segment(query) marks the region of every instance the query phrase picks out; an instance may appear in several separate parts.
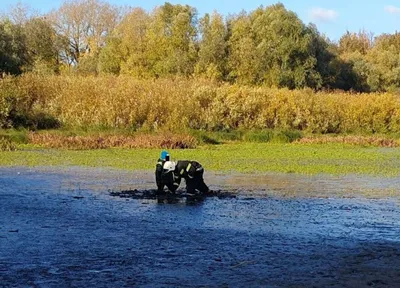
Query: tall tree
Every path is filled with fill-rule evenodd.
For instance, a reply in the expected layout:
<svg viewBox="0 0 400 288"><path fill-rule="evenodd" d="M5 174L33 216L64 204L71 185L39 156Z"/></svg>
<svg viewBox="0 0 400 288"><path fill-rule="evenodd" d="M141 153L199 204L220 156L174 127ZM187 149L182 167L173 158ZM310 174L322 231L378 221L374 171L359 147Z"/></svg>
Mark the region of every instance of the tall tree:
<svg viewBox="0 0 400 288"><path fill-rule="evenodd" d="M312 36L309 31L296 14L290 11L286 10L282 4L277 4L265 8L262 14L260 10L252 13L252 29L254 32L258 55L260 58L261 82L266 84L280 87L299 88L309 86L318 86L322 83L317 79L320 78L315 68L316 64L316 59L311 50L312 40Z"/></svg>
<svg viewBox="0 0 400 288"><path fill-rule="evenodd" d="M49 16L51 18L57 34L67 40L67 45L61 50L61 56L64 61L70 65L75 65L79 63L80 59L84 54L97 53L100 47L104 45L106 36L115 26L119 17L118 9L108 3L97 0L70 0L63 3L59 9L52 12Z"/></svg>
<svg viewBox="0 0 400 288"><path fill-rule="evenodd" d="M228 21L228 31L229 35L228 46L228 64L229 72L228 79L242 84L252 84L257 83L259 59L256 49L256 45L251 27L251 22L249 17L246 12L241 12L239 15L231 17Z"/></svg>
<svg viewBox="0 0 400 288"><path fill-rule="evenodd" d="M276 4L265 8L261 7L248 14L243 13L231 21L230 28L229 51L230 75L240 83L255 84L263 84L269 86L296 88L308 87L319 88L322 84L321 76L317 70L317 61L315 53L312 31L302 23L295 13L289 11L281 4Z"/></svg>
<svg viewBox="0 0 400 288"><path fill-rule="evenodd" d="M12 25L8 25L9 27L13 26L14 40L12 41L18 41L20 55L15 55L16 58L24 59L23 64L20 68L23 68L24 71L39 70L52 73L57 70L58 65L58 53L56 45L57 41L57 36L46 17L41 16L29 6L20 2L9 9L10 20L9 20ZM15 47L16 43L13 46Z"/></svg>
<svg viewBox="0 0 400 288"><path fill-rule="evenodd" d="M308 32L311 37L310 53L315 56L316 62L315 68L321 78L321 86L328 88L333 88L335 84L336 80L336 72L332 68L332 64L338 56L335 53L335 45L328 38L323 35L321 35L314 24L309 24L307 28Z"/></svg>
<svg viewBox="0 0 400 288"><path fill-rule="evenodd" d="M142 8L134 8L126 15L115 30L115 36L121 40L120 48L122 64L121 65L121 73L129 74L140 77L145 77L148 73L148 66L145 53L146 51L146 35L150 19L148 14Z"/></svg>
<svg viewBox="0 0 400 288"><path fill-rule="evenodd" d="M374 46L373 47L366 56L367 61L370 65L370 69L368 77L368 82L373 91L386 90L394 90L400 88L400 33L398 32L392 34L383 34L375 38Z"/></svg>
<svg viewBox="0 0 400 288"><path fill-rule="evenodd" d="M3 73L16 75L22 73L25 67L30 64L29 54L27 49L25 33L23 31L22 26L11 23L11 21L6 19L0 22L0 78Z"/></svg>
<svg viewBox="0 0 400 288"><path fill-rule="evenodd" d="M373 42L373 37L372 33L369 33L364 30L362 30L357 33L352 33L348 31L340 38L339 43L339 51L341 54L358 52L363 55L367 54L367 53L372 46Z"/></svg>
<svg viewBox="0 0 400 288"><path fill-rule="evenodd" d="M223 19L221 15L214 11L212 15L206 14L199 21L199 28L201 35L201 39L199 45L199 57L196 66L196 73L203 75L209 78L221 80L225 78L227 53L227 45L226 41L227 35L227 30Z"/></svg>
<svg viewBox="0 0 400 288"><path fill-rule="evenodd" d="M15 5L10 7L9 12L9 18L13 24L20 25L20 26L24 25L27 21L33 18L39 17L39 13L36 11L30 6L21 2L17 2Z"/></svg>
<svg viewBox="0 0 400 288"><path fill-rule="evenodd" d="M149 66L149 71L152 76L179 75L189 75L193 73L197 54L196 47L196 42L197 32L196 28L197 20L197 10L187 5L173 5L169 3L165 3L164 5L157 8L152 12L149 27L146 32L146 60Z"/></svg>
<svg viewBox="0 0 400 288"><path fill-rule="evenodd" d="M124 60L124 52L122 46L122 40L117 37L109 36L106 41L106 46L100 50L99 58L98 69L100 73L106 73L119 75L121 71L121 66Z"/></svg>
<svg viewBox="0 0 400 288"><path fill-rule="evenodd" d="M339 60L342 64L342 68L347 66L347 76L345 72L343 80L338 79L337 84L337 88L348 90L364 91L365 92L370 91L370 86L368 83L368 75L370 72L370 66L367 62L366 57L373 45L373 37L372 33L369 33L364 30L361 30L357 33L352 33L348 31L341 37L338 43L337 52Z"/></svg>
<svg viewBox="0 0 400 288"><path fill-rule="evenodd" d="M58 49L57 45L58 41L56 33L47 19L43 17L38 17L28 20L24 25L24 31L26 35L26 40L28 52L32 61L32 69L39 70L57 71L58 67Z"/></svg>

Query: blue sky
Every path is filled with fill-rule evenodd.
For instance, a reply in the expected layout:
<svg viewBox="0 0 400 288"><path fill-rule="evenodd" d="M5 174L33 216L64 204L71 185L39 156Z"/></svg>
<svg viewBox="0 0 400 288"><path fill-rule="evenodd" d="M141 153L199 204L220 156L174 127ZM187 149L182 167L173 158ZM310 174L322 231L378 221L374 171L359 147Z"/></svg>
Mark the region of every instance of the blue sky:
<svg viewBox="0 0 400 288"><path fill-rule="evenodd" d="M325 34L332 40L337 40L348 30L352 32L358 32L361 28L378 35L384 33L393 33L400 30L400 0L338 0L334 1L320 0L281 0L280 2L284 4L286 8L296 13L304 23L312 22L316 24L320 32ZM267 6L278 2L279 1L259 0L247 0L243 1L227 0L185 0L177 1L171 0L167 2L175 4L187 4L194 7L198 10L200 16L206 13L215 10L224 15L235 14L242 10L249 11L253 10L261 5ZM19 2L26 4L42 13L46 13L52 9L58 8L63 2L62 0L1 0L0 8L0 12L6 13L10 6L14 6ZM121 6L127 5L135 7L141 7L147 10L151 10L155 6L161 5L166 1L150 0L143 1L129 0L108 0L109 3Z"/></svg>

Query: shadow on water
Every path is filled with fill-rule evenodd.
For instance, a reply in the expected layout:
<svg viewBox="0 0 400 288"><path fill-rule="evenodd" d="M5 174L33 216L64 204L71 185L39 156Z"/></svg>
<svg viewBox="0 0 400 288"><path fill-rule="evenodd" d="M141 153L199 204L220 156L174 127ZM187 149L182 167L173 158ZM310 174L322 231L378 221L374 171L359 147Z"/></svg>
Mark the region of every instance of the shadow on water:
<svg viewBox="0 0 400 288"><path fill-rule="evenodd" d="M302 177L290 175L258 176L208 174L207 181L215 191L194 205L187 205L185 193L179 194L174 205L158 204L155 196L153 172L149 171L130 173L104 169L0 168L0 284L4 287L261 287L400 287L400 209L396 191L383 197L366 197L356 191L364 189L394 189L398 179L368 181L368 178L346 177ZM350 197L343 197L347 190Z"/></svg>

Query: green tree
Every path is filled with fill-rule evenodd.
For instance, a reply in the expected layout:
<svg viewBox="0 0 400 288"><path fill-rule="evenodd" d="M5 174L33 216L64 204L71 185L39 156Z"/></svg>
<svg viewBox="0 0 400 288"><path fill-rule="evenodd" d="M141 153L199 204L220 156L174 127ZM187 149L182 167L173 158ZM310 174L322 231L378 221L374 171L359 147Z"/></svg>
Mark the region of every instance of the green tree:
<svg viewBox="0 0 400 288"><path fill-rule="evenodd" d="M38 17L28 20L24 25L24 32L26 36L26 42L29 55L32 62L32 69L36 71L41 73L46 71L50 72L57 72L59 63L58 59L57 36L54 30L49 22L43 17Z"/></svg>
<svg viewBox="0 0 400 288"><path fill-rule="evenodd" d="M311 37L310 53L316 58L316 64L315 68L320 77L321 82L314 85L318 87L320 85L325 88L331 88L335 87L336 77L336 71L332 67L337 58L335 51L335 44L331 43L329 39L319 33L319 32L314 24L309 24L307 28Z"/></svg>
<svg viewBox="0 0 400 288"><path fill-rule="evenodd" d="M151 76L182 75L187 76L193 73L197 55L196 44L197 30L196 32L197 16L197 10L187 5L173 5L169 3L165 3L164 5L157 8L152 12L148 30L146 32L146 46L145 57L148 64L149 72Z"/></svg>
<svg viewBox="0 0 400 288"><path fill-rule="evenodd" d="M225 24L221 15L214 11L212 15L207 14L199 20L199 30L201 35L201 39L199 43L199 52L198 61L195 69L197 74L204 75L209 78L221 80L225 78L227 53L227 45L226 41L227 35L227 30Z"/></svg>
<svg viewBox="0 0 400 288"><path fill-rule="evenodd" d="M18 41L20 49L20 54L14 56L25 60L21 67L25 71L31 71L33 70L37 72L54 73L58 67L58 51L56 46L57 40L57 36L46 17L41 16L28 6L18 2L15 6L11 7L9 13L12 26L14 41ZM15 47L15 42L13 46Z"/></svg>
<svg viewBox="0 0 400 288"><path fill-rule="evenodd" d="M304 25L295 13L289 11L281 4L276 4L265 8L261 7L255 10L248 15L244 13L233 19L230 24L229 55L230 76L239 83L254 84L261 84L269 86L295 88L309 87L318 88L322 86L322 79L316 68L317 64L313 31Z"/></svg>
<svg viewBox="0 0 400 288"><path fill-rule="evenodd" d="M327 37L321 36L314 24L310 24L308 27L310 35L312 35L311 55L314 55L317 61L315 68L321 78L321 88L330 89L335 89L364 91L368 89L364 82L360 79L355 70L358 65L347 59L342 59L339 54L339 49L338 45L332 42ZM307 85L310 87L318 87L318 85Z"/></svg>
<svg viewBox="0 0 400 288"><path fill-rule="evenodd" d="M277 4L265 8L262 13L258 11L253 12L251 16L253 18L252 25L257 46L257 51L260 58L261 82L270 85L281 87L287 87L292 89L306 87L306 86L317 87L321 86L320 76L315 68L317 60L312 52L312 35L296 14L290 11L286 10L282 4Z"/></svg>
<svg viewBox="0 0 400 288"><path fill-rule="evenodd" d="M100 73L106 73L119 75L121 71L121 66L124 60L123 56L122 41L119 37L110 37L106 40L106 44L104 48L102 48L99 54L99 58L98 69Z"/></svg>
<svg viewBox="0 0 400 288"><path fill-rule="evenodd" d="M241 12L239 15L231 17L228 21L228 33L229 37L228 44L228 61L229 73L228 78L230 81L234 81L241 84L254 84L258 81L259 59L257 52L250 20L249 16L245 12Z"/></svg>
<svg viewBox="0 0 400 288"><path fill-rule="evenodd" d="M396 32L395 34L383 34L376 38L374 42L374 45L366 56L367 61L370 66L369 69L368 82L371 87L371 90L376 91L381 91L394 90L400 88L400 33Z"/></svg>
<svg viewBox="0 0 400 288"><path fill-rule="evenodd" d="M26 37L24 32L21 26L13 24L7 19L0 22L0 78L4 74L9 74L16 75L22 73L25 67L31 62L29 56L26 43Z"/></svg>

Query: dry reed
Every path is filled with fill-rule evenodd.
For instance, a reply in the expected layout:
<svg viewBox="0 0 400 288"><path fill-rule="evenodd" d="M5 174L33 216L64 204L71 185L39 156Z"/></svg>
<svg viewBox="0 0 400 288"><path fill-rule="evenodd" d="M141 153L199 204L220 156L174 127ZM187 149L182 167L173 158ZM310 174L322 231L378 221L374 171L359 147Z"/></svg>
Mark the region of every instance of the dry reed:
<svg viewBox="0 0 400 288"><path fill-rule="evenodd" d="M10 140L6 138L2 137L0 137L0 151L15 151L16 149L16 145Z"/></svg>
<svg viewBox="0 0 400 288"><path fill-rule="evenodd" d="M170 149L179 148L183 149L188 148L195 148L197 144L196 140L192 136L175 134L169 134L167 133L155 135L147 134L140 134L132 136L101 135L79 136L68 136L49 133L36 133L32 132L27 136L30 143L50 148L60 148L77 150L94 149L103 149L116 147L125 148L163 148Z"/></svg>
<svg viewBox="0 0 400 288"><path fill-rule="evenodd" d="M320 92L316 93L311 90L293 90L258 87L244 87L197 80L180 79L139 80L126 76L77 77L67 76L50 76L45 78L37 75L26 74L21 77L0 80L0 126L5 126L15 114L24 115L45 115L68 127L132 128L147 131L157 131L161 130L180 131L184 128L209 130L260 129L291 129L315 133L395 133L400 130L400 98L398 94L382 93L358 94Z"/></svg>

